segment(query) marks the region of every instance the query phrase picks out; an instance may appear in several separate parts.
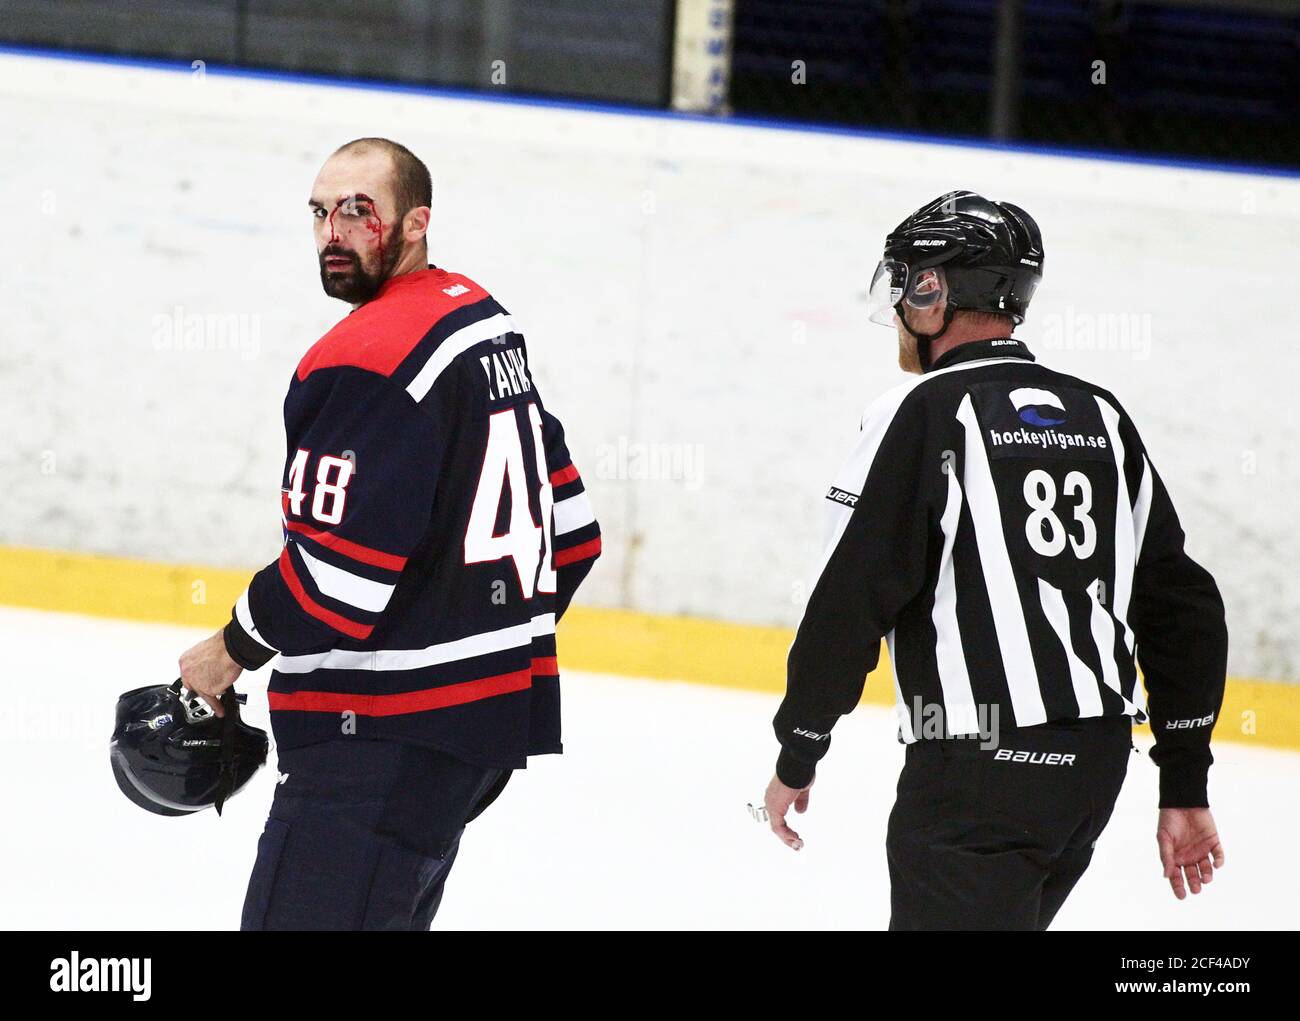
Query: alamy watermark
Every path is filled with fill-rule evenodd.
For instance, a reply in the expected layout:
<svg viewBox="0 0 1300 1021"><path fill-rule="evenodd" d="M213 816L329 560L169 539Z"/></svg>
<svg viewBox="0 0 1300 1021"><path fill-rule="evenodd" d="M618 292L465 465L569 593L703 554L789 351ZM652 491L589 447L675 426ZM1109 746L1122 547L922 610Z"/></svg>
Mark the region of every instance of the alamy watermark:
<svg viewBox="0 0 1300 1021"><path fill-rule="evenodd" d="M1046 350L1124 352L1134 360L1146 360L1150 358L1153 344L1152 315L1148 313L1120 312L1085 312L1068 305L1063 313L1050 313L1044 317L1042 331L1035 344Z"/></svg>
<svg viewBox="0 0 1300 1021"><path fill-rule="evenodd" d="M67 958L56 958L51 961L50 990L57 992L130 992L134 1001L148 1001L151 995L151 958L83 958L74 949Z"/></svg>
<svg viewBox="0 0 1300 1021"><path fill-rule="evenodd" d="M697 490L703 484L703 445L683 443L656 443L634 442L623 436L617 442L598 445L596 449L595 478L609 480L684 482L686 489Z"/></svg>
<svg viewBox="0 0 1300 1021"><path fill-rule="evenodd" d="M918 695L913 698L911 707L900 706L897 710L900 726L904 732L910 731L917 741L950 738L966 738L978 740L981 748L986 750L998 747L1000 710L997 704L977 703L949 708L940 703L927 703Z"/></svg>
<svg viewBox="0 0 1300 1021"><path fill-rule="evenodd" d="M261 316L253 313L205 313L187 312L181 305L175 305L169 313L155 314L152 318L151 346L158 351L216 351L237 353L243 360L252 360L261 353Z"/></svg>

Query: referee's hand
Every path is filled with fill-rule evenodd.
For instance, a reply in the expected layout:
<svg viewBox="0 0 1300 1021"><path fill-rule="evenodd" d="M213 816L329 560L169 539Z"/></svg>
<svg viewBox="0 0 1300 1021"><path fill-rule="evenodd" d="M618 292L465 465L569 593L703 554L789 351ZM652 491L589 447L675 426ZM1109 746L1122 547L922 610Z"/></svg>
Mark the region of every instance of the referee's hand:
<svg viewBox="0 0 1300 1021"><path fill-rule="evenodd" d="M764 801L771 829L782 842L792 849L798 851L804 846L804 842L797 832L790 828L784 820L792 805L797 813L802 813L807 810L812 783L801 790L787 787L774 775L767 788Z"/></svg>
<svg viewBox="0 0 1300 1021"><path fill-rule="evenodd" d="M1189 887L1192 894L1199 894L1203 885L1211 882L1215 869L1222 868L1225 860L1224 853L1211 812L1207 807L1194 808L1168 808L1159 810L1157 838L1164 877L1169 880L1174 895L1180 900L1185 899Z"/></svg>

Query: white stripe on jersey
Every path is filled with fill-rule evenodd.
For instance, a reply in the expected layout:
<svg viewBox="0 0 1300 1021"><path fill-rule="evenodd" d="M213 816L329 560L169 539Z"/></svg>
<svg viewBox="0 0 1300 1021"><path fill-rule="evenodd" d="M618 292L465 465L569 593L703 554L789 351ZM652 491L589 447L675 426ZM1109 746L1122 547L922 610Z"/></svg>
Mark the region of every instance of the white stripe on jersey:
<svg viewBox="0 0 1300 1021"><path fill-rule="evenodd" d="M918 739L916 732L916 725L911 721L906 703L903 698L899 667L895 654L895 632L892 628L885 637L893 680L895 696L895 710L898 721L901 736L905 744L915 743Z"/></svg>
<svg viewBox="0 0 1300 1021"><path fill-rule="evenodd" d="M533 638L551 635L555 629L554 613L536 615L528 622L418 649L383 649L363 651L335 650L318 654L282 657L276 667L282 673L304 674L321 669L392 671L416 669L528 646Z"/></svg>
<svg viewBox="0 0 1300 1021"><path fill-rule="evenodd" d="M965 459L963 475L967 500L975 529L977 550L983 567L995 631L1010 694L1015 726L1022 727L1046 722L1046 712L1033 658L1028 630L1004 533L997 494L971 396L968 392L962 399L956 417L965 427Z"/></svg>
<svg viewBox="0 0 1300 1021"><path fill-rule="evenodd" d="M571 532L590 524L596 520L588 495L585 491L555 503L553 508L556 535L561 535Z"/></svg>
<svg viewBox="0 0 1300 1021"><path fill-rule="evenodd" d="M504 313L497 314L470 324L451 334L441 342L407 388L408 392L417 402L423 400L442 373L456 357L479 343L516 331L511 316Z"/></svg>
<svg viewBox="0 0 1300 1021"><path fill-rule="evenodd" d="M1129 700L1134 706L1137 711L1143 717L1149 717L1149 708L1146 699L1146 694L1143 687L1142 681L1135 671L1134 675L1133 694Z"/></svg>
<svg viewBox="0 0 1300 1021"><path fill-rule="evenodd" d="M1122 698L1125 714L1134 715L1137 710L1131 701L1123 695L1119 682L1118 669L1114 648L1116 624L1112 616L1101 603L1099 599L1099 589L1102 583L1100 578L1091 584L1087 590L1091 603L1090 625L1101 663L1103 680L1109 688Z"/></svg>
<svg viewBox="0 0 1300 1021"><path fill-rule="evenodd" d="M1071 683L1079 708L1079 717L1093 717L1103 715L1103 706L1100 694L1100 681L1093 670L1085 664L1077 654L1072 643L1069 614L1061 591L1040 577L1038 581L1040 601L1045 617L1062 644L1067 660Z"/></svg>
<svg viewBox="0 0 1300 1021"><path fill-rule="evenodd" d="M948 487L947 500L940 524L944 539L933 603L932 618L936 634L936 663L943 696L945 723L953 735L979 733L980 724L958 624L953 553L963 500L962 490L953 466L947 465Z"/></svg>
<svg viewBox="0 0 1300 1021"><path fill-rule="evenodd" d="M274 652L279 652L262 638L252 617L248 597L248 589L246 588L237 601L235 608L235 617L242 628L255 640L264 647Z"/></svg>
<svg viewBox="0 0 1300 1021"><path fill-rule="evenodd" d="M316 585L323 594L370 612L382 612L388 604L395 588L393 584L380 583L357 575L325 562L310 554L301 544L295 543L296 548Z"/></svg>
<svg viewBox="0 0 1300 1021"><path fill-rule="evenodd" d="M1147 528L1153 492L1153 479L1151 466L1145 454L1143 454L1143 471L1133 511L1134 535L1134 558L1136 571L1136 560L1140 558L1144 539ZM1135 676L1132 700L1143 715L1147 715L1147 703L1141 680Z"/></svg>
<svg viewBox="0 0 1300 1021"><path fill-rule="evenodd" d="M1127 615L1131 596L1135 555L1135 524L1124 465L1125 461L1125 449L1119 433L1119 415L1115 408L1101 397L1096 397L1114 457L1117 475L1117 492L1115 516L1114 555L1114 582L1111 602L1113 614L1130 654L1134 652L1134 636L1127 623Z"/></svg>
<svg viewBox="0 0 1300 1021"><path fill-rule="evenodd" d="M1151 504L1153 487L1152 470L1148 459L1144 453L1143 458L1143 470L1133 511L1135 539L1135 562L1140 555L1148 522Z"/></svg>

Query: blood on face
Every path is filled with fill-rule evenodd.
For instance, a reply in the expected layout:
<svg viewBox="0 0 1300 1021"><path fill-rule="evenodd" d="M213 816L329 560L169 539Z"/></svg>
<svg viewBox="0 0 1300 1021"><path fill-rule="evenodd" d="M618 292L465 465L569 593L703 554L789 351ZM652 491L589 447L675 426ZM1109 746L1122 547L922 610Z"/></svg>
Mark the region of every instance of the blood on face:
<svg viewBox="0 0 1300 1021"><path fill-rule="evenodd" d="M381 266L384 258L384 224L378 213L373 198L361 193L341 198L329 214L330 244L340 243L357 250L368 247L372 241L377 247Z"/></svg>

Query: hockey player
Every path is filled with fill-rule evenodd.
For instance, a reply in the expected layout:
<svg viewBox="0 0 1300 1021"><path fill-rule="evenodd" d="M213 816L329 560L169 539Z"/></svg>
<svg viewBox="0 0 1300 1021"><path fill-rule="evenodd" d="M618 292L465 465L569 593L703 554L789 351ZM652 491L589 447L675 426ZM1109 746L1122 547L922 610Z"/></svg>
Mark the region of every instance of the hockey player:
<svg viewBox="0 0 1300 1021"><path fill-rule="evenodd" d="M794 850L803 842L785 820L790 807L802 813L836 719L855 708L884 638L889 644L905 758L887 833L893 928L1045 929L1086 868L1125 779L1133 723L1151 719L1156 741L1151 757L1160 769L1158 845L1165 876L1179 899L1207 884L1225 859L1206 798L1211 736L1224 691L1227 636L1221 599L1211 576L1187 555L1178 516L1131 419L1111 392L1039 365L1022 341L1012 337L1042 276L1043 250L1038 227L1022 208L955 191L919 209L889 236L871 288L871 317L897 327L900 366L918 378L883 395L864 415L859 443L828 491L829 542L788 659L787 692L773 723L782 749L765 801L772 830ZM1136 674L1135 656L1145 675L1149 710Z"/></svg>
<svg viewBox="0 0 1300 1021"><path fill-rule="evenodd" d="M241 921L244 929L428 929L466 824L492 802L527 756L561 751L555 625L600 550L600 532L558 422L541 400L524 339L507 311L474 280L427 263L431 184L427 167L402 145L371 137L345 144L327 160L312 186L310 205L323 290L354 308L299 361L284 404L287 448L282 495L284 545L278 560L256 574L224 629L180 656L182 680L221 713L220 696L244 669L257 669L278 655L267 694L281 773L249 883Z"/></svg>

